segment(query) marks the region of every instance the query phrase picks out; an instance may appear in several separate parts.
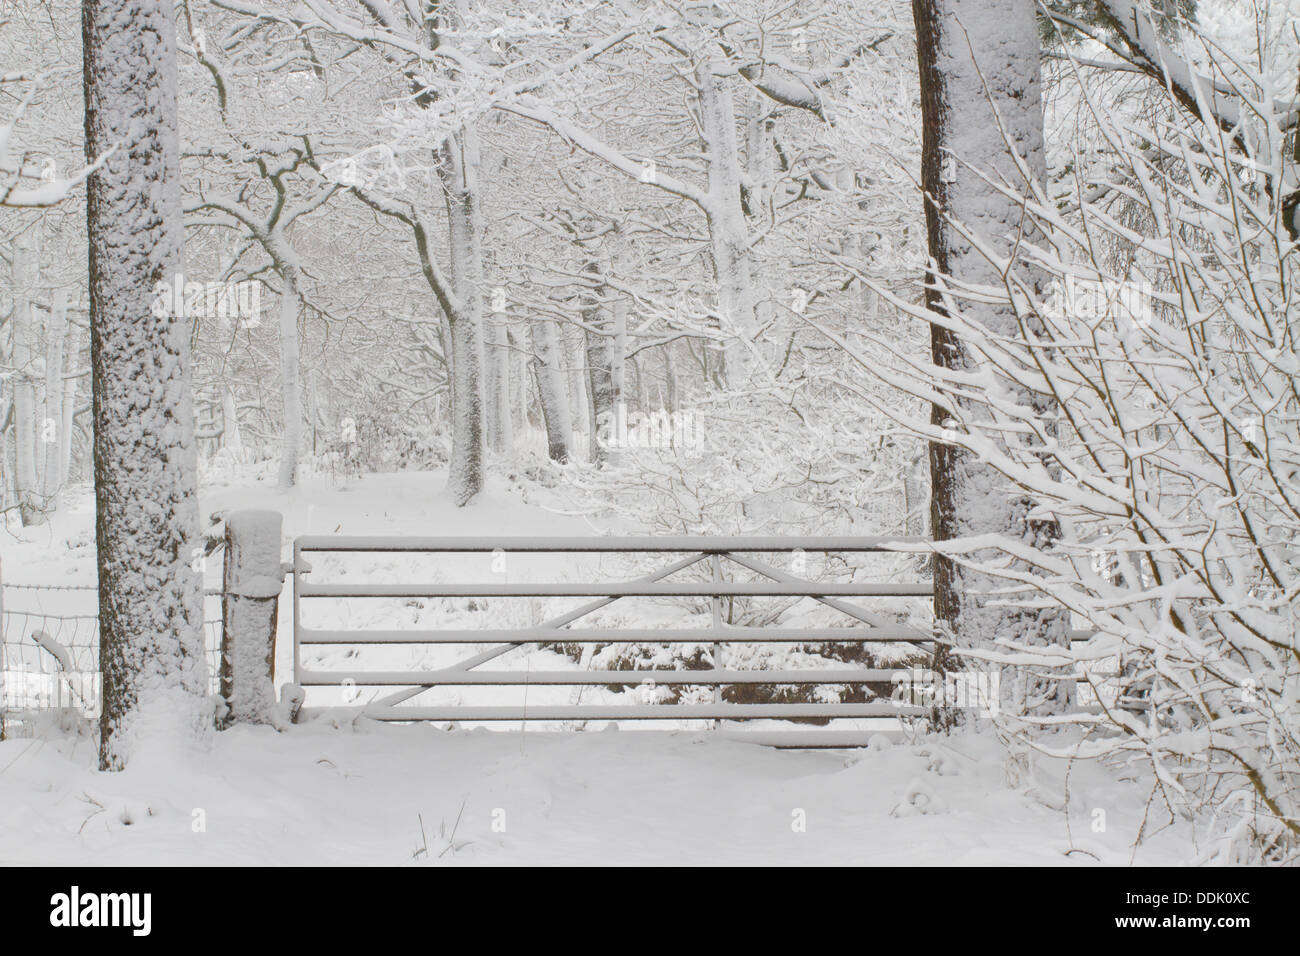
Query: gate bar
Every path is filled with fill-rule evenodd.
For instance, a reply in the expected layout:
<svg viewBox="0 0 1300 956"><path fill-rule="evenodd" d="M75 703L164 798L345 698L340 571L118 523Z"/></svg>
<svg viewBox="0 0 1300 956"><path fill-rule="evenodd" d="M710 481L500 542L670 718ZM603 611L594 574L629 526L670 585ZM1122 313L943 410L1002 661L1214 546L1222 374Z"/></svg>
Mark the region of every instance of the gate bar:
<svg viewBox="0 0 1300 956"><path fill-rule="evenodd" d="M633 686L648 682L669 685L721 685L734 683L757 684L855 684L889 682L896 675L910 673L906 667L888 669L760 670L708 670L530 671L523 670L490 672L456 670L420 671L304 671L297 682L305 686L334 686L348 680L357 686L420 685L426 687L453 685L523 686L530 685L612 685Z"/></svg>
<svg viewBox="0 0 1300 956"><path fill-rule="evenodd" d="M922 716L929 713L928 708L887 702L874 704L663 704L604 707L593 705L501 706L405 706L321 707L303 708L302 715L319 716L331 713L345 713L383 721L489 721L598 720L602 721L679 719L823 719Z"/></svg>
<svg viewBox="0 0 1300 956"><path fill-rule="evenodd" d="M522 552L602 553L685 552L721 553L727 551L784 552L799 549L815 552L857 552L902 551L898 546L931 545L927 538L915 536L870 537L850 536L828 537L728 536L552 537L526 536L485 539L476 537L305 535L295 540L298 551L465 553Z"/></svg>
<svg viewBox="0 0 1300 956"><path fill-rule="evenodd" d="M896 583L890 584L839 582L784 584L763 582L681 583L647 583L625 582L608 584L592 583L447 584L441 585L396 584L392 585L320 584L304 581L297 590L299 598L327 597L342 598L398 597L403 598L467 597L572 597L595 596L623 597L640 596L685 597L750 596L794 597L850 596L863 597L923 597L932 595L932 585L925 583Z"/></svg>
<svg viewBox="0 0 1300 956"><path fill-rule="evenodd" d="M914 627L895 625L891 627L768 628L744 626L729 626L717 631L707 628L664 629L591 627L587 628L535 627L510 629L340 630L301 628L299 642L306 645L421 644L470 644L501 643L515 645L534 643L625 643L643 642L664 643L709 643L720 641L739 643L868 642L930 642L934 638Z"/></svg>

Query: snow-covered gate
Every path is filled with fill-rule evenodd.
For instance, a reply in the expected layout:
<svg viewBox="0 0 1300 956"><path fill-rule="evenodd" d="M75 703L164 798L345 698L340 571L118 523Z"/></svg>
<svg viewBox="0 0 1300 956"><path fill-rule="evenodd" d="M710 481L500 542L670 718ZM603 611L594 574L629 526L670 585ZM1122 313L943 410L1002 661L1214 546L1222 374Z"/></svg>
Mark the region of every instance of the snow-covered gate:
<svg viewBox="0 0 1300 956"><path fill-rule="evenodd" d="M306 536L295 540L293 558L293 655L295 682L304 688L338 686L355 702L366 688L373 698L353 708L371 719L391 721L625 721L684 720L731 721L837 721L843 718L893 718L921 714L923 709L883 697L862 702L727 702L721 689L741 685L863 685L897 680L901 670L834 665L791 669L739 669L722 667L728 646L761 644L909 644L927 652L933 647L930 631L863 608L851 599L927 598L933 593L929 581L812 580L776 566L801 569L813 556L895 552L913 539L846 537L509 537L505 538ZM311 562L339 564L357 554L460 556L460 564L529 554L535 564L568 555L649 555L673 560L630 580L530 581L489 583L326 583ZM336 602L378 598L472 600L475 604L502 598L588 599L569 610L523 627L366 629L333 627L343 610ZM491 663L517 648L627 642L711 646L708 669L542 670L494 669ZM646 686L712 688L711 699L695 703L553 703L506 705L421 704L416 698L437 687L629 687ZM617 627L580 621L616 602L640 598L707 599L712 614L705 627ZM847 621L844 626L790 627L728 624L723 605L739 598L808 598L830 608ZM481 648L454 663L431 670L365 670L347 666L364 650L383 645L453 645ZM861 727L845 735L829 725L773 740L801 745L842 745L866 739ZM326 645L349 648L347 656L320 651ZM307 707L304 715L339 709ZM404 559L382 560L390 569ZM315 660L304 665L304 650Z"/></svg>

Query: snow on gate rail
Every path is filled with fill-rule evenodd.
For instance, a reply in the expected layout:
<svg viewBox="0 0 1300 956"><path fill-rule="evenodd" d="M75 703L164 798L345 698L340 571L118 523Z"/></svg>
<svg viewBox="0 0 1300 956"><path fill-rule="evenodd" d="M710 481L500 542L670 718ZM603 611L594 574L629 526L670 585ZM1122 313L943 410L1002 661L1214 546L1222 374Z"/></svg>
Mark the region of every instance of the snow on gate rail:
<svg viewBox="0 0 1300 956"><path fill-rule="evenodd" d="M929 649L934 641L931 632L866 610L845 598L924 598L933 594L930 582L879 582L814 580L773 567L769 555L787 555L799 568L806 554L897 553L923 539L900 537L518 537L492 538L335 536L301 536L294 543L294 682L307 687L402 688L384 698L352 708L372 719L395 721L536 721L709 720L825 720L914 716L925 710L890 700L868 702L724 703L721 689L730 685L862 685L893 680L900 669L836 668L741 669L720 667L725 649L736 644L908 644ZM631 580L467 583L325 583L312 580L312 566L304 555L396 554L433 555L532 555L544 558L571 554L680 556ZM307 626L304 604L370 598L444 599L565 598L594 599L529 626L502 628L363 629ZM628 642L709 645L709 669L486 670L481 667L515 649L561 644L607 645ZM420 705L412 700L437 687L502 686L633 687L646 684L713 688L713 700L696 704L440 705ZM351 661L362 647L442 644L491 645L447 666L429 670L364 670L303 665L303 649L328 645L348 646ZM711 619L705 628L570 626L615 602L637 598L707 598ZM739 598L810 599L850 620L849 625L796 627L735 625L724 621L723 604ZM673 578L690 570L707 572L704 580ZM307 707L307 716L339 708ZM744 572L744 579L726 578L724 570ZM820 729L807 736L810 740L828 735Z"/></svg>

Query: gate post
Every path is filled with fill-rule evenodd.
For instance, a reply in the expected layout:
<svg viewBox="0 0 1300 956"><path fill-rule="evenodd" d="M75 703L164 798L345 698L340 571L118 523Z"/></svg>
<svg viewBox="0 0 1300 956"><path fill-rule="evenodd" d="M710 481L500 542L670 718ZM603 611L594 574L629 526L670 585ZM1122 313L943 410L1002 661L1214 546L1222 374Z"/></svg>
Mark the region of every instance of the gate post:
<svg viewBox="0 0 1300 956"><path fill-rule="evenodd" d="M223 578L220 695L226 705L221 726L237 722L272 724L276 721L273 679L278 605L284 574L280 556L281 549L282 515L272 510L233 511L227 515Z"/></svg>

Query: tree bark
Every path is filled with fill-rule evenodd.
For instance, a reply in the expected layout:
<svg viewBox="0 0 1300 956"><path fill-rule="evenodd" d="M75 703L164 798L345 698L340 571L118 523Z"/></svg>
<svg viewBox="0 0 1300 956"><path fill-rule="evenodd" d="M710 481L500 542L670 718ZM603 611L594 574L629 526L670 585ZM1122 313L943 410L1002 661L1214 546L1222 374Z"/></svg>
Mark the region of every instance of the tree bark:
<svg viewBox="0 0 1300 956"><path fill-rule="evenodd" d="M741 197L741 173L733 96L725 81L715 74L712 60L704 57L696 67L695 78L699 93L700 118L708 169L708 191L705 211L718 289L722 331L726 338L724 349L726 379L734 385L745 381L750 366L751 352L758 326L748 231Z"/></svg>
<svg viewBox="0 0 1300 956"><path fill-rule="evenodd" d="M610 384L612 389L612 402L616 409L625 405L627 396L626 377L628 342L627 320L629 308L627 298L619 297L614 302L611 309L612 330L609 345Z"/></svg>
<svg viewBox="0 0 1300 956"><path fill-rule="evenodd" d="M530 388L529 375L528 344L521 328L509 332L509 354L512 428L515 435L528 430L530 421L530 411L532 403L532 392Z"/></svg>
<svg viewBox="0 0 1300 956"><path fill-rule="evenodd" d="M60 430L59 457L59 485L65 488L71 480L72 448L79 377L69 374L63 382L62 419ZM69 322L66 329L65 361L70 373L79 370L75 368L78 358L76 331L75 326Z"/></svg>
<svg viewBox="0 0 1300 956"><path fill-rule="evenodd" d="M449 493L458 507L466 504L482 490L484 479L484 364L481 234L477 189L478 152L476 139L471 128L463 127L439 147L437 168L445 192L449 227L451 281L459 306L454 315L447 315L452 341L452 391L453 447L448 480Z"/></svg>
<svg viewBox="0 0 1300 956"><path fill-rule="evenodd" d="M584 326L584 362L589 403L589 460L594 463L608 461L613 441L617 441L617 413L612 359L614 351L607 311L601 300L605 290L603 285L582 295L581 314ZM593 259L583 269L591 275L601 275L601 265Z"/></svg>
<svg viewBox="0 0 1300 956"><path fill-rule="evenodd" d="M569 460L572 422L562 366L563 358L555 324L547 320L532 322L530 329L533 357L532 362L537 382L538 394L547 436L549 458L563 464Z"/></svg>
<svg viewBox="0 0 1300 956"><path fill-rule="evenodd" d="M587 364L585 347L586 337L582 330L576 327L558 329L559 341L569 359L569 371L567 376L570 393L571 419L586 444L587 456L590 460L592 437L590 430L591 419L590 408L590 400L586 370Z"/></svg>
<svg viewBox="0 0 1300 956"><path fill-rule="evenodd" d="M62 484L62 471L61 452L64 421L62 405L64 397L64 348L67 330L68 295L66 289L55 289L52 293L50 319L47 327L46 350L46 376L43 400L43 413L40 424L40 441L43 454L41 485L42 506L47 514L57 511Z"/></svg>
<svg viewBox="0 0 1300 956"><path fill-rule="evenodd" d="M987 184L976 172L1029 188L1010 151L1019 153L1035 181L1046 179L1038 43L1034 0L913 0L922 98L922 183L927 196L925 211L930 253L935 271L971 283L1001 285L1000 273L944 217L963 224L1006 255L1023 223L1022 207ZM1058 534L1054 523L1028 520L1032 501L1014 492L994 471L954 445L934 443L930 446L932 531L937 540L996 533L1046 549ZM960 567L950 559L938 558L934 570L934 615L951 628L957 646L989 646L1001 635L1015 633L1045 644L1068 641L1067 622L1062 612L1001 607L990 591L1005 587L1007 582ZM948 368L970 369L974 360L962 341L938 325L932 325L931 346L934 363ZM1015 338L1020 332L1014 311L1007 307L966 302L966 313L1000 334ZM1060 710L1064 705L1065 686L1032 686L1017 706L1027 710ZM927 290L927 307L942 315L941 297L931 288ZM945 415L937 405L931 415L935 424L944 425ZM947 669L947 655L941 652L935 669ZM1021 401L1041 406L1037 396L1022 395ZM992 551L971 557L993 560Z"/></svg>
<svg viewBox="0 0 1300 956"><path fill-rule="evenodd" d="M229 451L236 461L244 461L244 450L233 393L228 383L223 383L221 393L223 426L222 439L222 447ZM316 391L313 383L313 397Z"/></svg>
<svg viewBox="0 0 1300 956"><path fill-rule="evenodd" d="M278 312L283 426L278 481L280 491L287 491L297 484L302 435L302 410L300 376L300 352L298 334L298 319L302 299L295 268L286 268L281 271L282 287Z"/></svg>
<svg viewBox="0 0 1300 956"><path fill-rule="evenodd" d="M194 559L201 554L195 486L196 462L190 376L189 325L180 309L155 308L155 287L182 274L183 231L177 126L176 30L170 0L85 0L83 7L85 147L89 160L115 152L87 181L87 212L102 697L100 768L121 769L146 738L179 739L212 728L202 626L201 576Z"/></svg>
<svg viewBox="0 0 1300 956"><path fill-rule="evenodd" d="M495 453L507 453L514 444L511 397L511 354L507 321L504 313L494 313L486 324L486 349L487 355L486 380L486 415L488 435L488 445Z"/></svg>
<svg viewBox="0 0 1300 956"><path fill-rule="evenodd" d="M15 371L13 389L15 489L21 522L25 526L43 523L46 517L40 499L37 444L40 427L36 397L36 328L32 301L36 291L39 239L33 228L18 235L13 246L13 315L12 360Z"/></svg>

